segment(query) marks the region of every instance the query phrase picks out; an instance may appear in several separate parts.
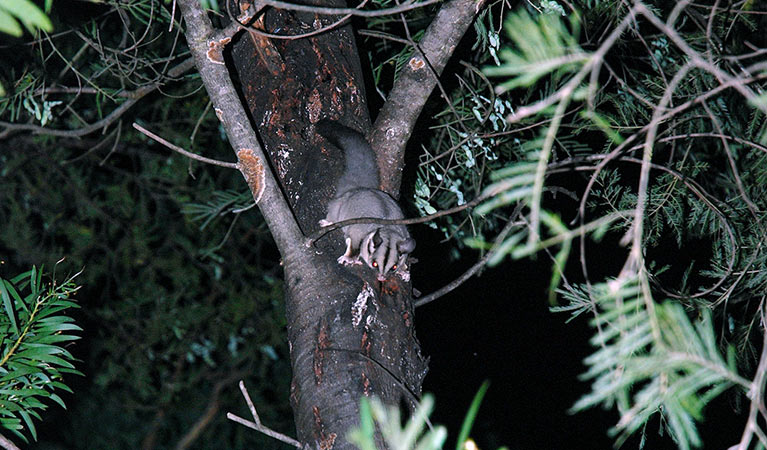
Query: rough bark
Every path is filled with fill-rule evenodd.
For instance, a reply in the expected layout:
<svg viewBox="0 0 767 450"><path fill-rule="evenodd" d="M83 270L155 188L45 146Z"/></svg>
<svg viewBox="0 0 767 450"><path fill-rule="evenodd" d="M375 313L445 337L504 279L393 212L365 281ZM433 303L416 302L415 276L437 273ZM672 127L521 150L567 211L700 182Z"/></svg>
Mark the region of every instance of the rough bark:
<svg viewBox="0 0 767 450"><path fill-rule="evenodd" d="M359 422L359 398L374 395L391 404L415 404L427 367L415 336L411 286L396 277L384 282L377 281L374 272L363 266L341 267L334 261L342 249L340 232L333 232L315 249L305 247L303 235L316 230L318 220L323 217L343 164L339 149L324 146L312 125L326 116L366 132L370 127L357 50L349 26L302 39L284 40L268 38L251 31L239 34L229 46L230 38L223 30L215 34L196 0L178 0L187 25L186 37L207 90L239 159L239 168L248 182L282 255L285 270L288 335L293 373L291 399L299 441L311 448L332 449L353 448L345 439L349 429ZM420 46L432 67L404 76L409 81L393 89L392 102L376 131L385 135L372 137L375 149L399 149L393 160L389 150L378 156L382 166L382 186L396 196L403 162L401 152L423 103L437 81L431 69L439 73L472 19L483 0L451 0L447 12L441 12ZM272 33L294 35L321 28L338 18L271 9L256 19L258 27ZM229 68L234 70L242 101L246 104L251 116L246 117L231 85ZM406 118L396 123L398 133L386 133L386 129L400 113ZM414 83L426 83L418 97L410 87ZM258 131L265 153L255 139L254 128ZM433 39L457 26L458 31ZM410 69L424 69L415 60ZM332 0L331 6L342 6L341 0ZM230 25L225 31L238 29Z"/></svg>
<svg viewBox="0 0 767 450"><path fill-rule="evenodd" d="M348 429L359 422L359 398L375 395L388 404L413 403L419 395L427 367L414 334L413 309L410 285L396 278L381 284L366 267L341 268L335 260L342 252L340 231L319 241L317 250L309 258L301 251L282 253L285 272L288 331L293 373L291 399L299 440L312 448L333 449L353 448L345 439ZM313 124L323 117L330 117L365 132L370 126L357 51L350 28L345 27L332 32L297 40L266 39L251 33L242 33L232 47L231 62L240 83L240 90L276 175L302 229L306 234L316 230L318 220L325 216L327 203L334 193L334 186L343 166L340 150L328 145L315 134ZM289 34L303 33L335 21L336 17L319 17L312 14L270 10L259 23L268 31Z"/></svg>

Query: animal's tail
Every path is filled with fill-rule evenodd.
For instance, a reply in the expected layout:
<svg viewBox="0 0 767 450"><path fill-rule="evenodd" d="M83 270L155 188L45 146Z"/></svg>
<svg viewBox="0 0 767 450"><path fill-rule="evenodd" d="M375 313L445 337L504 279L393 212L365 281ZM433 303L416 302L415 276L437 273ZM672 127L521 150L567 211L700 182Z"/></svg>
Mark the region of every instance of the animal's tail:
<svg viewBox="0 0 767 450"><path fill-rule="evenodd" d="M316 125L317 132L337 147L344 151L345 159L345 169L337 184L336 196L355 188L361 187L378 189L379 183L378 169L374 152L365 138L362 134L337 122L322 118Z"/></svg>

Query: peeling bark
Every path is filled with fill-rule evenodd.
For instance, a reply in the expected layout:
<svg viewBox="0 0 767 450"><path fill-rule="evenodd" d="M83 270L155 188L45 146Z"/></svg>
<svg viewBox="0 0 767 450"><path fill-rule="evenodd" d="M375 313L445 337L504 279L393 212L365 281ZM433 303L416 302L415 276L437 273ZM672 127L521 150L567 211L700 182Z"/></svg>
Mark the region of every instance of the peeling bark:
<svg viewBox="0 0 767 450"><path fill-rule="evenodd" d="M345 248L339 230L318 241L318 247L309 258L303 252L283 253L285 271L288 332L293 373L291 400L299 440L312 448L333 449L355 448L346 441L348 430L359 422L359 401L362 396L376 396L389 404L414 404L419 396L427 367L414 333L411 287L397 278L381 284L369 268L357 266L349 268L340 266L335 261ZM235 39L230 58L240 84L239 89L271 162L272 167L304 233L316 230L318 221L325 217L327 202L333 197L335 183L342 170L343 158L339 149L322 147L326 141L315 134L313 124L327 116L363 131L369 130L370 124L359 62L349 26L305 39L285 41L244 34ZM337 18L274 10L270 10L260 22L269 31L295 35L331 23Z"/></svg>

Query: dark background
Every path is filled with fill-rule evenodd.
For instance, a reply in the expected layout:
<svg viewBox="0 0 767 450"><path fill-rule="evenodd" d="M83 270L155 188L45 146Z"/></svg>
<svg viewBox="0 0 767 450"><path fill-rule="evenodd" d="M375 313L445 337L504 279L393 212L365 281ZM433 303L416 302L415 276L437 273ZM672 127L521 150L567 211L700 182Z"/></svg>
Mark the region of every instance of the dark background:
<svg viewBox="0 0 767 450"><path fill-rule="evenodd" d="M549 311L547 291L551 269L549 257L542 253L536 258L504 263L472 278L451 293L416 310L417 333L425 354L431 357L423 392L435 393L436 403L433 422L447 425L449 437L445 448L454 448L458 431L475 393L486 379L491 382L471 434L481 449L494 450L503 445L512 450L552 449L610 449L615 441L608 436L608 430L618 422L617 409L594 408L573 414L568 411L576 401L590 391L589 381L580 381L579 376L587 370L582 360L594 351L588 342L593 333L587 322L592 318L584 314L566 324L570 313ZM747 415L736 411L734 397L725 392L704 410L704 419L698 426L705 449L726 449L739 441ZM428 294L459 275L471 264L466 260L453 263L435 247L422 243L439 242L440 235L421 237L416 255L421 261L414 266L414 287ZM591 276L596 278L619 271L625 257L620 248L610 243L590 244L586 253L593 255L594 266L589 266ZM658 415L648 423L643 448L651 450L677 449L674 443L660 428ZM580 271L577 254L572 253L566 275L577 281ZM624 449L640 449L640 432L620 447ZM416 236L428 229L422 227L415 230Z"/></svg>

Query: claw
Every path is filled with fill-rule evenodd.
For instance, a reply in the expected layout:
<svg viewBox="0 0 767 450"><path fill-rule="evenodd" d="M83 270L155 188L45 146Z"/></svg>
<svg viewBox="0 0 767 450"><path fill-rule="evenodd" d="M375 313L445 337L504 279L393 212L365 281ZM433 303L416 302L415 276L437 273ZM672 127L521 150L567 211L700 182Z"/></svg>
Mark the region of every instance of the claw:
<svg viewBox="0 0 767 450"><path fill-rule="evenodd" d="M344 265L359 265L363 263L357 259L359 258L345 255L341 255L337 260L338 263Z"/></svg>

